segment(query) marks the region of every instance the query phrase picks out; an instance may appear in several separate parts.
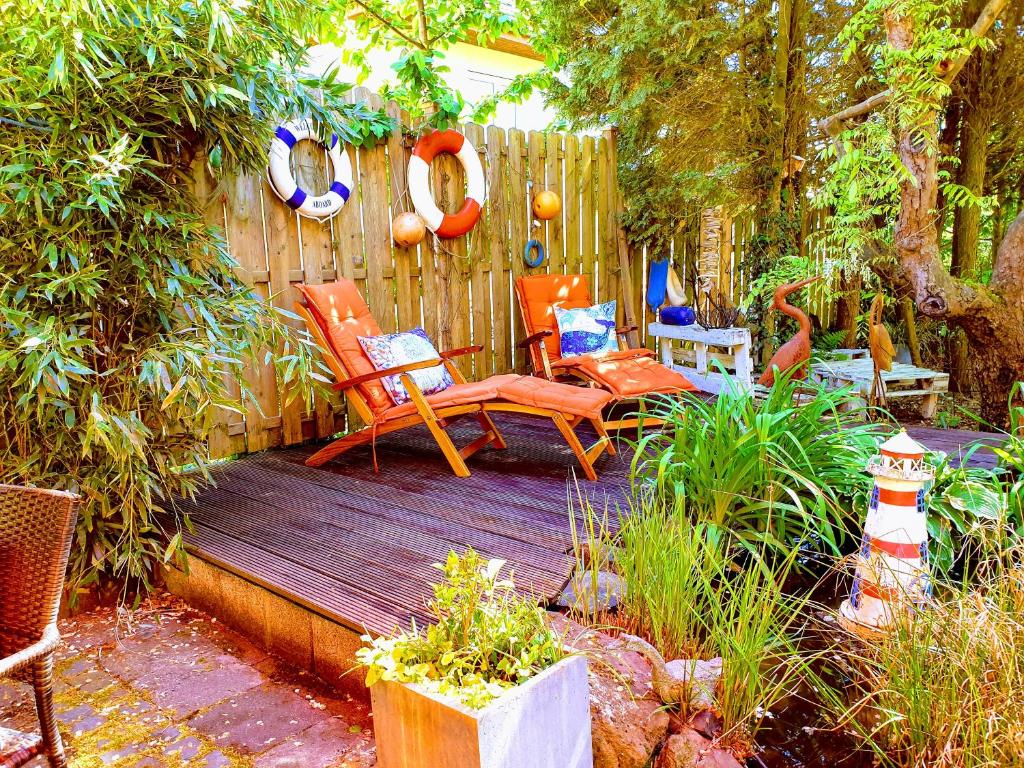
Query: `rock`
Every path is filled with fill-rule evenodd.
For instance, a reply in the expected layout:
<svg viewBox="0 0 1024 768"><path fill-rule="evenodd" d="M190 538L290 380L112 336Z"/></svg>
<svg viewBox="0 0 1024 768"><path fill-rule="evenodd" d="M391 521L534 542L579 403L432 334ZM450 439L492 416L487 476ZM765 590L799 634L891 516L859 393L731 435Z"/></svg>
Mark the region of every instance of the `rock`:
<svg viewBox="0 0 1024 768"><path fill-rule="evenodd" d="M576 572L555 603L560 607L576 610L589 615L616 607L619 603L624 590L624 583L618 575L609 571L599 571L597 575L596 592L593 578L590 572Z"/></svg>
<svg viewBox="0 0 1024 768"><path fill-rule="evenodd" d="M654 764L654 768L743 768L740 762L728 751L714 746L713 742L691 729L685 729L681 732L670 736Z"/></svg>
<svg viewBox="0 0 1024 768"><path fill-rule="evenodd" d="M723 731L723 719L710 710L702 710L694 715L690 721L689 726L705 737L713 740L718 738Z"/></svg>
<svg viewBox="0 0 1024 768"><path fill-rule="evenodd" d="M723 661L720 656L709 660L676 660L666 663L666 669L673 678L685 681L689 687L689 709L693 711L704 710L713 708L715 704L715 695L723 669Z"/></svg>
<svg viewBox="0 0 1024 768"><path fill-rule="evenodd" d="M589 665L594 768L644 768L667 734L670 719L651 689L651 667L641 655L621 648L616 640L599 632L585 628L558 615L554 615L552 619L554 626L565 635L567 645L587 653Z"/></svg>

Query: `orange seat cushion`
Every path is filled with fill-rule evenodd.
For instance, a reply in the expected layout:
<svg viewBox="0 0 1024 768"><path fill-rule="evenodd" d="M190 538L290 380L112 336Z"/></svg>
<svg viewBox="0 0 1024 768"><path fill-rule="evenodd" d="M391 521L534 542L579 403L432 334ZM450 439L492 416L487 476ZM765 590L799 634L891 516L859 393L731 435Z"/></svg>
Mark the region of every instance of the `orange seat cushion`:
<svg viewBox="0 0 1024 768"><path fill-rule="evenodd" d="M554 308L574 309L590 307L593 303L586 277L582 275L540 274L519 277L516 281L516 290L528 336L544 330L552 331L552 335L543 340L549 359L561 358L559 333ZM535 370L542 370L543 364L537 355L536 348L530 348Z"/></svg>
<svg viewBox="0 0 1024 768"><path fill-rule="evenodd" d="M504 399L520 405L543 408L561 413L592 419L600 417L602 409L612 400L612 396L603 390L553 382L535 377L517 377L515 381L504 384L499 388L499 395Z"/></svg>
<svg viewBox="0 0 1024 768"><path fill-rule="evenodd" d="M296 286L305 298L311 312L332 345L332 351L350 376L354 377L374 372L375 368L358 341L359 336L379 336L382 332L355 284L349 279L340 279L335 282L318 285L301 284ZM358 386L371 408L374 412L382 412L394 405L379 379Z"/></svg>
<svg viewBox="0 0 1024 768"><path fill-rule="evenodd" d="M613 357L585 356L576 368L592 379L599 383L618 398L631 398L653 393L672 393L682 391L695 391L696 387L684 376L649 357L636 357L628 359L614 359Z"/></svg>
<svg viewBox="0 0 1024 768"><path fill-rule="evenodd" d="M439 392L426 396L426 401L435 409L474 403L480 403L497 399L502 386L522 377L515 374L494 375L481 381L458 383ZM383 415L384 420L399 418L415 412L416 408L414 403L408 402L388 409Z"/></svg>

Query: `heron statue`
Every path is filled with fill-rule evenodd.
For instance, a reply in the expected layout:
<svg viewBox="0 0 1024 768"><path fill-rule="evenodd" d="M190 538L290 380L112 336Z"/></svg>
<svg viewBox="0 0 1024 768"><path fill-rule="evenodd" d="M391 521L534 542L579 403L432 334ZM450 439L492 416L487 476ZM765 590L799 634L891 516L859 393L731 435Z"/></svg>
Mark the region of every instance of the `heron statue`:
<svg viewBox="0 0 1024 768"><path fill-rule="evenodd" d="M875 295L870 309L869 332L869 351L873 363L874 373L872 388L870 394L870 405L881 407L886 407L885 386L881 371L892 371L892 365L895 354L895 349L888 331L882 320L885 299L883 293L879 292Z"/></svg>
<svg viewBox="0 0 1024 768"><path fill-rule="evenodd" d="M819 275L801 281L780 286L774 292L773 308L798 321L799 331L777 350L770 360L765 371L759 380L759 384L768 387L774 385L776 369L783 372L795 369L795 375L802 378L804 365L809 361L811 352L811 323L807 314L786 302L787 297L798 290L820 279Z"/></svg>

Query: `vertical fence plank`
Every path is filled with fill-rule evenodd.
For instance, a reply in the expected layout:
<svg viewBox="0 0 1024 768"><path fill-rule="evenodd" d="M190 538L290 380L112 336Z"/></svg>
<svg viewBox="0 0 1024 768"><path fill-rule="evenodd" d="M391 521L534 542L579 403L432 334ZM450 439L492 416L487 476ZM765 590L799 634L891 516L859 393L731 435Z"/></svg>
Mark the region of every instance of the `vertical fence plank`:
<svg viewBox="0 0 1024 768"><path fill-rule="evenodd" d="M408 164L402 126L406 121L402 112L394 101L387 103L386 112L395 121L398 128L392 132L387 141L388 176L390 183L390 211L392 220L402 213L411 212L413 208L408 191L407 175ZM394 278L398 328L402 330L408 330L419 324L419 288L413 284L413 271L417 261L417 247L400 247L394 244Z"/></svg>
<svg viewBox="0 0 1024 768"><path fill-rule="evenodd" d="M244 449L244 417L231 411L218 409L215 416L215 422L208 439L209 450L212 456L219 457L231 455ZM221 194L215 192L214 179L209 175L205 155L200 155L195 161L192 168L196 197L204 206L204 221L209 226L225 231L225 212ZM230 377L225 377L224 383L230 396L238 397L240 389L237 383ZM233 438L233 432L239 437Z"/></svg>
<svg viewBox="0 0 1024 768"><path fill-rule="evenodd" d="M486 202L480 220L468 236L468 258L470 311L469 315L470 327L469 343L484 347L472 357L474 378L484 378L493 372L489 347L493 338L490 288L490 261L487 241L489 234L488 224L494 212L490 207ZM486 181L489 171L487 161L484 129L478 124L466 124L465 129L466 137L476 150Z"/></svg>
<svg viewBox="0 0 1024 768"><path fill-rule="evenodd" d="M539 273L549 271L550 259L547 222L535 220L532 213L532 203L535 196L545 188L546 181L545 174L545 138L543 133L536 131L530 131L528 135L528 176L530 183L527 192L527 214L531 224L530 237L539 241L543 247L546 255L545 263L536 269Z"/></svg>
<svg viewBox="0 0 1024 768"><path fill-rule="evenodd" d="M580 247L580 205L578 169L579 140L574 134L565 135L563 154L564 182L562 212L565 225L564 229L565 273L570 274L578 274L582 272L582 255Z"/></svg>
<svg viewBox="0 0 1024 768"><path fill-rule="evenodd" d="M581 233L581 272L593 290L598 290L598 272L596 268L596 228L595 183L598 162L596 158L595 139L591 135L582 138L582 148L579 168Z"/></svg>
<svg viewBox="0 0 1024 768"><path fill-rule="evenodd" d="M237 178L227 184L227 236L231 252L238 263L239 278L266 302L270 295L261 193L261 183L257 177L247 176ZM243 375L254 401L247 405L244 422L246 451L253 452L262 451L280 442L280 422L276 375L273 366L263 364L263 350L259 360L247 363Z"/></svg>
<svg viewBox="0 0 1024 768"><path fill-rule="evenodd" d="M510 244L512 269L510 274L513 281L527 271L522 255L525 244L530 239L528 201L527 173L524 154L526 150L524 133L518 129L511 129L508 133L508 144L507 148L509 185L508 206L510 221ZM519 350L515 345L525 338L525 333L520 310L517 301L514 310L512 348L515 370L523 372L527 369L528 353L524 350Z"/></svg>
<svg viewBox="0 0 1024 768"><path fill-rule="evenodd" d="M272 302L276 306L290 311L294 298L292 284L295 277L297 282L302 278L298 216L287 206L275 199L265 212L266 231ZM287 446L303 441L302 422L302 396L298 391L281 392L282 428L282 442ZM264 198L269 199L274 193L269 188L264 188ZM291 324L301 328L301 322L289 320Z"/></svg>
<svg viewBox="0 0 1024 768"><path fill-rule="evenodd" d="M563 163L562 134L555 132L550 132L546 138L545 161L545 173L546 177L544 189L554 192L561 199L563 195L563 185L562 181ZM563 224L564 210L564 204L561 212L547 222L548 254L548 271L552 273L566 273L566 262L564 244L564 228ZM535 186L534 195L538 191Z"/></svg>
<svg viewBox="0 0 1024 768"><path fill-rule="evenodd" d="M511 314L509 283L511 276L511 259L515 259L517 254L510 252L508 234L509 216L506 199L506 167L507 151L505 131L497 126L488 126L486 143L488 180L488 195L486 217L488 241L487 246L490 259L490 286L491 296L493 373L505 373L512 370L510 342L511 334L510 320Z"/></svg>

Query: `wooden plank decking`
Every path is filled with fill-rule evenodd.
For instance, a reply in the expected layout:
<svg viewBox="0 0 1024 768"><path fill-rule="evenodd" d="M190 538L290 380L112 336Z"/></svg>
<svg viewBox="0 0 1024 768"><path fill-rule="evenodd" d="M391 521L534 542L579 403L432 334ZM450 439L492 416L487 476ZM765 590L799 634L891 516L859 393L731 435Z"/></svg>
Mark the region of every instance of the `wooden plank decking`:
<svg viewBox="0 0 1024 768"><path fill-rule="evenodd" d="M425 430L412 430L382 438L378 444L379 475L373 473L370 449L355 449L322 469L305 468L303 461L316 447L271 451L230 462L214 471L217 484L187 506L196 529L186 540L195 555L352 630L384 633L425 619L423 604L438 573L430 565L443 559L449 550L472 546L486 556L507 560L521 589L547 602L556 598L568 579L572 563L568 497L578 488L600 507L613 506L624 498L628 466L622 457L602 457L598 463L600 481L571 483L572 456L552 427L543 421L504 417L499 423L510 445L505 451L484 450L471 459L472 478L455 478ZM928 446L956 455L983 434L911 427L910 433ZM476 435L472 425L453 427L458 443L463 444ZM995 462L991 450L974 453L971 464Z"/></svg>
<svg viewBox="0 0 1024 768"><path fill-rule="evenodd" d="M510 445L505 451L484 450L470 460L471 478L454 477L424 428L386 437L378 442L379 475L373 473L370 449L353 450L322 469L307 468L302 462L316 447L266 452L227 463L214 471L217 486L204 491L194 504L186 505L196 529L186 542L194 554L349 628L381 633L425 619L423 604L439 574L430 565L443 560L449 550L472 546L482 554L507 560L521 589L547 602L555 599L567 582L572 564L568 497L578 488L602 508L623 499L627 466L618 456L599 459L600 482L571 482L574 457L554 429L542 421L506 418L498 422ZM457 443L464 444L477 434L469 423L452 427Z"/></svg>

